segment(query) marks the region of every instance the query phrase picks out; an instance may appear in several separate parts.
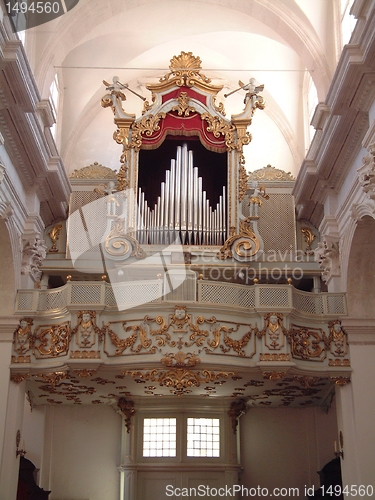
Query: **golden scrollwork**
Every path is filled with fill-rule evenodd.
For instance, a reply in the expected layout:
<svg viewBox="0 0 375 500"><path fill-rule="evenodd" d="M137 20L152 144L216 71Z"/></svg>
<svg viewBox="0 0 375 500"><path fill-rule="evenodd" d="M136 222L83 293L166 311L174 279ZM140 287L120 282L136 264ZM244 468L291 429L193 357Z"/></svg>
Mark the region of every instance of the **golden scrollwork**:
<svg viewBox="0 0 375 500"><path fill-rule="evenodd" d="M172 110L177 112L179 116L183 116L185 117L189 116L190 113L196 113L196 109L193 107L189 105L190 98L187 92L181 92L178 97L177 100L179 104L178 105L173 107Z"/></svg>
<svg viewBox="0 0 375 500"><path fill-rule="evenodd" d="M123 397L118 399L117 405L121 412L125 417L125 424L127 431L127 433L130 433L131 419L135 413L134 402L125 398L124 399Z"/></svg>
<svg viewBox="0 0 375 500"><path fill-rule="evenodd" d="M250 327L249 331L244 334L240 340L236 340L228 336L224 329L224 338L223 340L226 347L221 346L222 351L225 353L229 352L232 348L240 356L245 356L246 354L243 347L246 347L250 340L252 335L252 330Z"/></svg>
<svg viewBox="0 0 375 500"><path fill-rule="evenodd" d="M18 384L29 378L30 375L27 373L12 373L10 377L11 381L12 381Z"/></svg>
<svg viewBox="0 0 375 500"><path fill-rule="evenodd" d="M291 327L287 334L289 343L291 344L292 358L314 361L323 361L326 356L326 350L329 346L329 340L323 330L319 328L308 327L295 325L291 325Z"/></svg>
<svg viewBox="0 0 375 500"><path fill-rule="evenodd" d="M315 238L315 236L309 227L301 227L301 232L304 238L304 240L306 244L306 251L305 249L306 254L312 254L311 246Z"/></svg>
<svg viewBox="0 0 375 500"><path fill-rule="evenodd" d="M131 141L128 148L133 148L137 153L140 149L142 144L142 135L150 136L156 131L160 130L159 121L165 117L167 113L161 112L154 115L147 115L143 116L140 120L134 122L131 128Z"/></svg>
<svg viewBox="0 0 375 500"><path fill-rule="evenodd" d="M49 252L58 252L58 249L56 244L60 236L62 229L62 224L58 224L54 225L50 232L48 234L52 242L52 246L49 250Z"/></svg>
<svg viewBox="0 0 375 500"><path fill-rule="evenodd" d="M116 347L115 356L121 356L128 348L131 353L138 353L142 350L149 350L146 352L152 353L156 352L156 348L152 347L152 341L148 336L150 333L150 329L146 317L144 321L137 325L127 325L126 321L119 321L111 322L107 325L104 325L102 331L104 336L106 333L110 339L112 344ZM125 333L133 332L127 338L120 338L113 330L110 326L120 322Z"/></svg>
<svg viewBox="0 0 375 500"><path fill-rule="evenodd" d="M214 382L218 380L226 379L231 376L236 374L233 372L218 372L206 370L201 371L194 371L187 368L174 368L174 367L169 370L160 370L156 369L145 372L139 371L127 371L125 374L145 381L159 383L160 386L164 386L173 389L173 393L177 394L182 393L187 388L199 387L203 383Z"/></svg>
<svg viewBox="0 0 375 500"><path fill-rule="evenodd" d="M254 171L249 174L249 180L270 181L294 181L295 179L290 172L286 172L280 169L277 169L269 164L267 166L260 169Z"/></svg>
<svg viewBox="0 0 375 500"><path fill-rule="evenodd" d="M67 372L65 371L55 371L57 372L40 373L35 376L41 378L41 381L45 382L54 386L58 384L63 380L65 380L68 376Z"/></svg>
<svg viewBox="0 0 375 500"><path fill-rule="evenodd" d="M193 353L185 353L181 351L176 352L178 353L168 353L161 359L161 363L168 367L178 367L178 368L186 366L193 367L200 363L201 359Z"/></svg>
<svg viewBox="0 0 375 500"><path fill-rule="evenodd" d="M293 377L295 381L297 381L302 387L307 388L313 387L317 385L322 380L320 377L308 376L297 376L297 375Z"/></svg>
<svg viewBox="0 0 375 500"><path fill-rule="evenodd" d="M238 422L238 418L244 414L247 410L247 403L245 399L240 399L232 402L229 409L228 414L231 419L233 432L236 433L237 429Z"/></svg>
<svg viewBox="0 0 375 500"><path fill-rule="evenodd" d="M247 190L248 178L248 174L243 164L240 161L239 176L239 201L242 202L244 198Z"/></svg>
<svg viewBox="0 0 375 500"><path fill-rule="evenodd" d="M350 383L350 377L338 376L340 377L331 377L331 380L335 382L335 384L340 386L344 386Z"/></svg>
<svg viewBox="0 0 375 500"><path fill-rule="evenodd" d="M201 114L201 119L206 121L208 125L207 127L207 131L212 133L215 138L219 138L222 134L224 137L225 143L229 150L235 149L235 127L228 121L222 118L217 116L213 116L208 113Z"/></svg>
<svg viewBox="0 0 375 500"><path fill-rule="evenodd" d="M251 223L248 217L240 222L240 229L238 234L231 234L219 251L218 257L222 260L229 258L236 258L239 260L249 259L258 253L260 249L260 244L259 240L251 227Z"/></svg>
<svg viewBox="0 0 375 500"><path fill-rule="evenodd" d="M42 356L43 357L56 357L60 355L64 355L68 353L71 336L70 322L65 322L61 324L47 325L40 325L35 329L33 337L33 352L36 357Z"/></svg>
<svg viewBox="0 0 375 500"><path fill-rule="evenodd" d="M223 102L221 102L217 104L216 101L216 96L213 96L212 101L214 109L218 112L224 116L226 115L226 114Z"/></svg>
<svg viewBox="0 0 375 500"><path fill-rule="evenodd" d="M142 259L146 257L146 254L137 240L125 232L125 220L118 218L113 221L113 224L111 230L107 236L104 243L104 249L109 256L126 258L134 256L138 259Z"/></svg>
<svg viewBox="0 0 375 500"><path fill-rule="evenodd" d="M116 179L116 171L102 165L97 162L95 162L87 166L82 168L74 171L69 177L71 179L112 179L112 180Z"/></svg>
<svg viewBox="0 0 375 500"><path fill-rule="evenodd" d="M263 378L270 380L278 380L282 379L286 376L286 372L284 371L264 371L263 373L262 371Z"/></svg>

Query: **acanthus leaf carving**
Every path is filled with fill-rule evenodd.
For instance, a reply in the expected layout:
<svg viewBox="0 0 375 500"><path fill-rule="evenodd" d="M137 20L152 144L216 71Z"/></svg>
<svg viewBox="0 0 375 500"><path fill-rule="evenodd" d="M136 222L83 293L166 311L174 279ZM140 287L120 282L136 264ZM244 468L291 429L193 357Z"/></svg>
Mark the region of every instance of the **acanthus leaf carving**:
<svg viewBox="0 0 375 500"><path fill-rule="evenodd" d="M317 244L314 254L315 261L319 263L319 267L322 271L322 277L323 281L327 282L332 277L336 276L340 276L339 249L339 242L323 240Z"/></svg>
<svg viewBox="0 0 375 500"><path fill-rule="evenodd" d="M46 256L47 252L47 247L44 241L37 237L30 240L24 245L22 259L21 274L25 275L29 274L34 281L40 281L43 272L39 269L42 263Z"/></svg>

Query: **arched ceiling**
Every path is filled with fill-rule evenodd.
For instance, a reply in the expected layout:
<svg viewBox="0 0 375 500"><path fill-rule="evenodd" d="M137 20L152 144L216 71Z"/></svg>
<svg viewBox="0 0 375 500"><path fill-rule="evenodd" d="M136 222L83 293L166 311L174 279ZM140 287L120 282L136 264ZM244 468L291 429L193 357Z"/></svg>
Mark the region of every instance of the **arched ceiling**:
<svg viewBox="0 0 375 500"><path fill-rule="evenodd" d="M150 94L145 85L156 81L167 73L170 59L182 51L191 52L202 59L202 72L225 89L219 95L223 101L228 116L239 113L243 108L244 90L224 100L223 94L238 87L238 81L247 82L252 77L265 86L264 96L267 104L265 111L257 111L250 130L254 141L245 148L246 166L248 170L255 170L268 164L296 174L307 147L305 133L307 127L306 110L307 77L311 74L319 100L324 100L335 65L336 31L332 23L336 1L316 0L229 0L104 0L80 0L77 6L68 13L51 22L28 31L26 46L42 96L46 98L55 72L59 76L61 94L57 142L68 173L95 161L112 168L119 167L120 148L112 139L114 129L113 115L100 107L100 99L105 92L102 80L110 81L115 74L124 83L149 99ZM142 101L128 93L125 110L140 115Z"/></svg>

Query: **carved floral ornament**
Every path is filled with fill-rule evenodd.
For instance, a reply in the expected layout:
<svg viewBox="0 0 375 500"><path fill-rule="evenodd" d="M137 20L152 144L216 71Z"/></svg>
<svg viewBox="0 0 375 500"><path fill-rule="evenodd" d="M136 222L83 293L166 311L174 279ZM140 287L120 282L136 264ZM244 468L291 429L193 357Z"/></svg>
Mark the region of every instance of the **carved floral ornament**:
<svg viewBox="0 0 375 500"><path fill-rule="evenodd" d="M363 158L363 163L362 167L358 171L358 179L359 183L363 190L366 194L369 199L375 201L375 143L373 143L368 147L369 154Z"/></svg>
<svg viewBox="0 0 375 500"><path fill-rule="evenodd" d="M291 324L288 329L284 325L283 313L273 312L264 314L264 324L262 329L250 324L227 321L218 321L214 316L207 318L201 315L194 319L184 306L175 306L175 312L167 317L158 314L155 318L146 315L142 320L125 321L121 320L113 321L98 328L96 321L96 312L84 310L77 313L76 326L72 329L68 321L57 324L37 325L33 330L33 319L24 317L14 333L13 363L30 363L31 352L38 360L55 358L69 355L73 359L101 359L100 351L92 349L102 342L104 354L109 357L116 357L143 354L151 354L157 356L162 365L170 369L190 369L200 364L202 355L226 355L252 359L261 348L260 361L289 361L291 357L298 360L321 362L329 356L329 366L351 366L348 358L347 337L339 320L329 321L327 330L310 326ZM71 340L74 335L79 350L72 350ZM285 351L285 339L290 347L290 353ZM257 346L257 340L261 342L262 346Z"/></svg>
<svg viewBox="0 0 375 500"><path fill-rule="evenodd" d="M340 270L339 253L339 245L338 241L331 241L323 240L317 244L317 248L313 251L314 253L315 261L318 262L320 268L322 272L322 277L323 281L327 282L332 277L340 276L341 272Z"/></svg>
<svg viewBox="0 0 375 500"><path fill-rule="evenodd" d="M81 311L77 313L76 327L71 330L69 322L52 325L38 325L34 330L32 318L21 318L19 327L14 331L14 350L20 357L12 357L12 363L20 363L18 371L13 365L11 377L13 381L19 383L27 379L38 385L39 397L52 404L60 404L65 400L74 404L82 404L83 397L90 398L92 404L103 404L107 401L116 401L119 409L124 414L126 427L129 431L134 408L131 398L130 385L139 384L142 393L158 396L157 387L162 388L170 394L178 396L191 394L199 388L201 394L207 396L215 394L218 387L226 383L233 397L243 399L234 401L229 410L234 432L238 418L251 402L249 398L258 405L270 405L277 401L279 405L286 406L294 402L301 405L313 404L318 399L319 387L325 387L331 382L341 386L351 382L347 372L350 367L347 344L347 336L339 320L329 321L326 329L294 324L286 329L284 314L276 312L264 314L262 330L254 326L225 321L220 323L215 317L192 316L186 308L178 305L169 316L146 317L141 320L124 321L105 325L100 329L96 324L96 311ZM122 369L109 375L98 376L99 364L91 365L94 359L101 365L104 361L92 356L89 368L74 365L69 368L64 364L60 370L52 371L41 365L45 371L36 372L34 361L32 374L29 370L31 351L38 360L68 356L74 335L82 353L92 352L86 349L95 335L95 345L109 341L108 347L103 352L112 357L109 346L116 348L115 356L153 354L159 367L148 369ZM243 373L228 370L228 366L236 364L232 357L252 358L258 350L260 362L268 362L259 366L262 379L237 382L243 378ZM289 371L291 359L320 363L328 358L329 363L324 364L334 368L329 376L324 368L324 376L295 375ZM228 355L225 369L209 369L204 366L202 360L205 354ZM249 386L261 388L246 399L241 397ZM111 335L111 331L116 325L118 334ZM77 358L71 355L79 351L70 351L71 358ZM338 369L346 368L340 375ZM291 349L286 353L287 346L285 340ZM277 385L268 385L276 380ZM309 398L305 401L298 398Z"/></svg>
<svg viewBox="0 0 375 500"><path fill-rule="evenodd" d="M42 240L38 237L37 237L26 242L23 248L21 270L21 274L26 275L30 275L33 280L37 282L40 281L43 272L39 269L42 263L46 256L47 250L44 240Z"/></svg>

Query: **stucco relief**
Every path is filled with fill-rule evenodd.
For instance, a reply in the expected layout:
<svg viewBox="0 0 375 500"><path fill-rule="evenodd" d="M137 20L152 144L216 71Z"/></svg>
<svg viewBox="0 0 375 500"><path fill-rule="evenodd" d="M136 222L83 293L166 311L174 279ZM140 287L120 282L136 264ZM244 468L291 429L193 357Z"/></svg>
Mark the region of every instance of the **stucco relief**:
<svg viewBox="0 0 375 500"><path fill-rule="evenodd" d="M46 256L47 248L43 239L35 238L30 240L24 245L22 257L22 261L21 274L25 275L29 274L34 281L40 281L42 273L43 272L39 269L43 260L44 260Z"/></svg>
<svg viewBox="0 0 375 500"><path fill-rule="evenodd" d="M316 249L314 251L314 257L316 262L318 262L320 268L322 273L322 278L324 282L328 282L331 277L336 276L340 276L339 250L339 246L338 242L335 242L323 240L324 241L319 242Z"/></svg>

